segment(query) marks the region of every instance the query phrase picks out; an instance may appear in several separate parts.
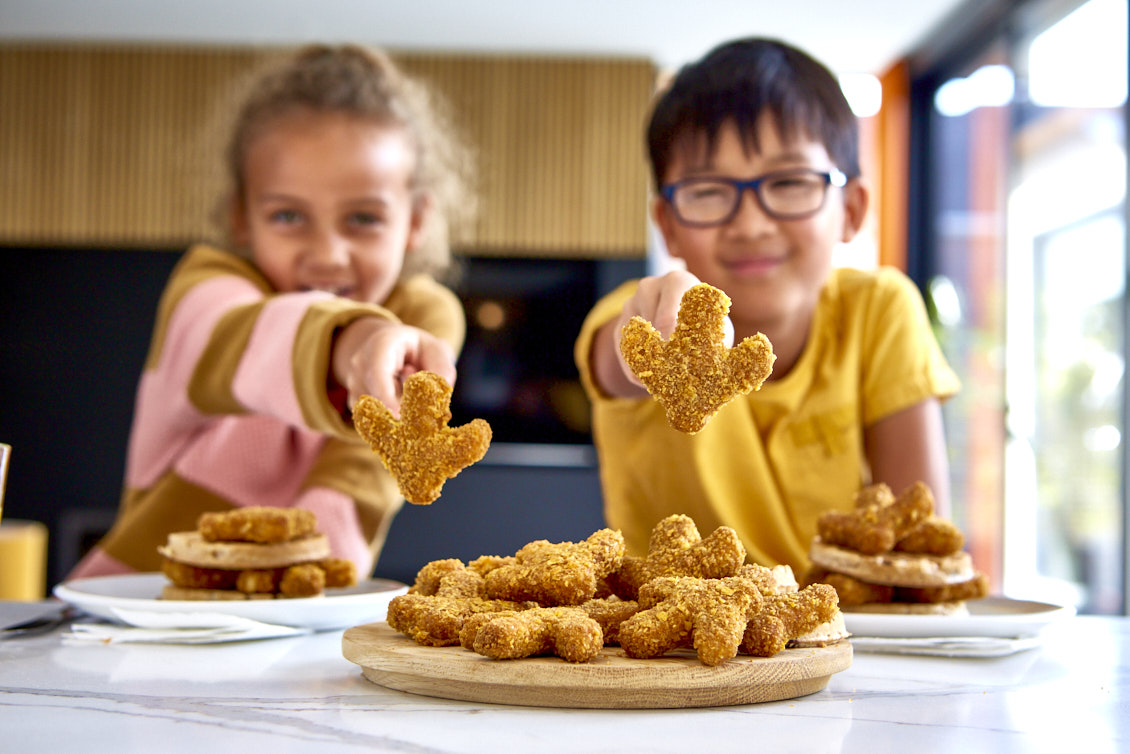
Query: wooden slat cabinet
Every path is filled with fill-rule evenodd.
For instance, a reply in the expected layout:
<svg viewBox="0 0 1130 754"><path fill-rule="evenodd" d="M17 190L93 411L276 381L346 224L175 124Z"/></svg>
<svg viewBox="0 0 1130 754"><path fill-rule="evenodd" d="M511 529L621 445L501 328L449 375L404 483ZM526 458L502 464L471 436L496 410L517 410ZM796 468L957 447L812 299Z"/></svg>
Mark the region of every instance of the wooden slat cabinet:
<svg viewBox="0 0 1130 754"><path fill-rule="evenodd" d="M278 51L254 48L194 48L19 45L0 48L0 245L180 246L213 234L209 219L222 182L219 175L222 104L232 82ZM450 102L455 120L478 153L480 210L477 223L454 241L458 249L484 255L640 257L645 249L648 185L642 133L657 71L652 63L641 59L550 58L393 53L404 68L432 85Z"/></svg>

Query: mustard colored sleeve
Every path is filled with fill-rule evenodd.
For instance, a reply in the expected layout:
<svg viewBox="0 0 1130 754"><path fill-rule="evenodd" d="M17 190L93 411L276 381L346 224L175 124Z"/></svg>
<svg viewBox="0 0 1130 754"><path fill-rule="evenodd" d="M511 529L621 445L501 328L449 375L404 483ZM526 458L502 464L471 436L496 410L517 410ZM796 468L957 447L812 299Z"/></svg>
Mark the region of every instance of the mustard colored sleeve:
<svg viewBox="0 0 1130 754"><path fill-rule="evenodd" d="M639 280L632 280L624 283L600 299L586 317L574 346L574 357L583 387L591 400L612 400L597 385L592 370L591 357L592 347L596 332L605 324L619 316L625 304L635 292L639 284Z"/></svg>
<svg viewBox="0 0 1130 754"><path fill-rule="evenodd" d="M307 426L315 430L344 439L356 440L356 433L352 424L348 423L329 399L329 386L333 343L338 331L357 319L368 316L395 319L394 315L382 307L367 305L341 298L333 298L315 303L307 311L295 337L292 354L292 377L298 401L303 413L303 419Z"/></svg>
<svg viewBox="0 0 1130 754"><path fill-rule="evenodd" d="M863 425L870 425L882 418L931 397L945 400L960 390L960 381L947 362L933 333L922 297L912 281L904 274L893 268L882 268L878 273L876 295L869 308L864 348L868 356L864 364L861 389L864 398Z"/></svg>
<svg viewBox="0 0 1130 754"><path fill-rule="evenodd" d="M463 345L466 332L466 321L461 302L454 292L427 276L418 275L403 282L394 289L384 306L404 323L427 331L449 343L458 355Z"/></svg>
<svg viewBox="0 0 1130 754"><path fill-rule="evenodd" d="M345 421L328 399L327 386L334 337L339 329L364 316L386 317L425 330L449 343L457 356L463 344L466 328L462 305L454 293L427 277L418 276L397 286L383 307L366 305L345 299L333 299L317 303L310 308L299 331L294 348L294 380L306 422L312 428L351 442L358 440L354 427Z"/></svg>

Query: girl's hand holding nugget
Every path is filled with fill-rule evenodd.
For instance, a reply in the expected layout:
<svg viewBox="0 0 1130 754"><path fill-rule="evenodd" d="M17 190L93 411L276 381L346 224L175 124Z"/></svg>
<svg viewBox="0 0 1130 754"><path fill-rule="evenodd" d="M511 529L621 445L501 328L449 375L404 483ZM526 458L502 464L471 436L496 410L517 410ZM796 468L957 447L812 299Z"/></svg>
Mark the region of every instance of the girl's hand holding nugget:
<svg viewBox="0 0 1130 754"><path fill-rule="evenodd" d="M394 415L399 416L403 381L420 370L437 373L449 384L454 384L456 376L455 356L451 347L447 342L422 329L375 317L367 317L356 320L345 327L335 340L332 362L334 378L348 390L348 406L353 407L362 395L371 395L381 401Z"/></svg>

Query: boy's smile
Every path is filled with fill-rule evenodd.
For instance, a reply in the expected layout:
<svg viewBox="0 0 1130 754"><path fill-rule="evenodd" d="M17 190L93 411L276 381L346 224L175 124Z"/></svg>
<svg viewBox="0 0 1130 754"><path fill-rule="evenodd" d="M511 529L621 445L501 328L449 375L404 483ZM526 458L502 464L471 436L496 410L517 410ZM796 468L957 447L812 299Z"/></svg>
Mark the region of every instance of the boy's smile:
<svg viewBox="0 0 1130 754"><path fill-rule="evenodd" d="M812 313L831 268L832 253L837 243L849 240L859 228L866 205L866 191L855 180L842 189L829 185L823 207L804 219L777 220L765 212L751 189L743 192L737 214L725 224L708 227L691 227L679 222L667 200L657 199L653 211L671 255L683 259L690 273L724 291L734 300L731 315L737 340L761 331L778 347L778 341L804 340ZM742 141L734 124L726 123L719 132L712 152L707 153L704 139L690 139L675 148L666 180L671 182L691 177L712 176L745 181L775 171L798 168L825 171L835 168L823 144L802 135L783 142L773 120L762 117L758 122L757 151Z"/></svg>

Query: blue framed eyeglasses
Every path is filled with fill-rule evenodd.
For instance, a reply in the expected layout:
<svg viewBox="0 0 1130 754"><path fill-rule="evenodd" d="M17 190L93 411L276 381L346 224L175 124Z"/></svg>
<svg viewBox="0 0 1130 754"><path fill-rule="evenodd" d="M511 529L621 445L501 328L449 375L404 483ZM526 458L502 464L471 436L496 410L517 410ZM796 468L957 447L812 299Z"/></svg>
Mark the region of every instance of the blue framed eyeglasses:
<svg viewBox="0 0 1130 754"><path fill-rule="evenodd" d="M743 181L720 177L692 177L661 186L661 194L672 208L680 223L694 227L709 227L728 223L738 212L745 190L752 190L760 207L770 217L780 220L794 220L803 219L816 213L824 206L829 186L842 187L847 184L847 176L840 170L833 168L827 171L804 169L792 169L771 172L752 179Z"/></svg>

